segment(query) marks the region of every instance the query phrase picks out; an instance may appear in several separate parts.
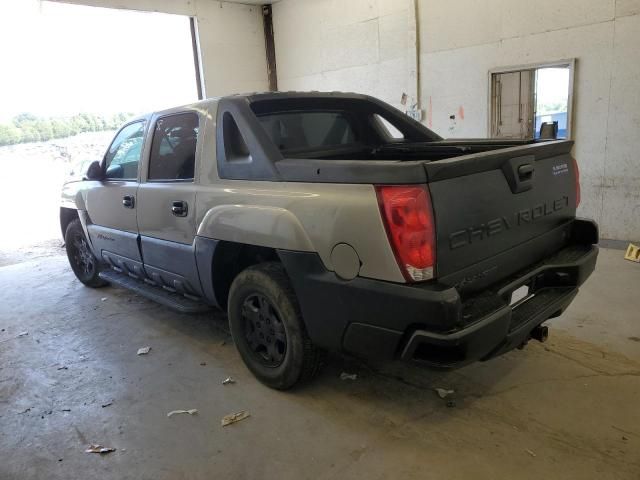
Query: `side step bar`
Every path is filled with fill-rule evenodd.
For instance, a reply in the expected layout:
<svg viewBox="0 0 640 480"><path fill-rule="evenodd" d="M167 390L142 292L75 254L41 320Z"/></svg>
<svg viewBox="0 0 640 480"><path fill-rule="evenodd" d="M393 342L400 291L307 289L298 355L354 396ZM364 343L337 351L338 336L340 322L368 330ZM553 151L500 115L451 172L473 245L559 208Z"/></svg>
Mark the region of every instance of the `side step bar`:
<svg viewBox="0 0 640 480"><path fill-rule="evenodd" d="M134 278L126 274L117 272L115 270L109 269L99 273L100 278L110 283L130 290L149 299L182 313L202 313L212 310L212 306L187 298L182 295L168 291L159 287L147 284L143 281Z"/></svg>

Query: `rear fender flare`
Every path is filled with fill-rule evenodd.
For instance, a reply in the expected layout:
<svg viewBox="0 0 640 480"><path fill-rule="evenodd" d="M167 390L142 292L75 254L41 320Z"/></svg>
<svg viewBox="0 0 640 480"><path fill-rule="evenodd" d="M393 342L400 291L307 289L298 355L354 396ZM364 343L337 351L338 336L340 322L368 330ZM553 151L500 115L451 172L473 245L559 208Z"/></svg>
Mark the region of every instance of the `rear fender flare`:
<svg viewBox="0 0 640 480"><path fill-rule="evenodd" d="M290 211L283 208L254 205L221 205L212 208L206 213L198 228L197 235L208 238L258 246L280 249L311 252L315 251L313 244L297 217Z"/></svg>

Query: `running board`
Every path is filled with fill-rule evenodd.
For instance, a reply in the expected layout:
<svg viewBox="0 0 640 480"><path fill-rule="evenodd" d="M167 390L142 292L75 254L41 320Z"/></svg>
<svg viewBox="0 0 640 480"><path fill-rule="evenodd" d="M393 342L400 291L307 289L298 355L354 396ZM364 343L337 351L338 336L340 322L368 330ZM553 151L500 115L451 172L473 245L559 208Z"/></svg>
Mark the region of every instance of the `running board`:
<svg viewBox="0 0 640 480"><path fill-rule="evenodd" d="M198 301L187 298L180 294L171 292L156 286L151 285L123 273L116 272L115 270L110 269L99 272L99 277L110 283L130 290L144 297L182 313L201 313L211 311L212 307Z"/></svg>

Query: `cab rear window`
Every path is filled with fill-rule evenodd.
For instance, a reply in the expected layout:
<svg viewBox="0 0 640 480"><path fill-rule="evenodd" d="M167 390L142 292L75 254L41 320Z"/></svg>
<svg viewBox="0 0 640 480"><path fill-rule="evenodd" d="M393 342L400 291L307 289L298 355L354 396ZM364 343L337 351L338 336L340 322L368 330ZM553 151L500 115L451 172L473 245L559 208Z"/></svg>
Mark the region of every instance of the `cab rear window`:
<svg viewBox="0 0 640 480"><path fill-rule="evenodd" d="M284 151L288 150L311 149L352 144L358 141L357 134L352 121L346 112L334 111L310 111L291 111L260 115L258 119L272 141L279 149Z"/></svg>

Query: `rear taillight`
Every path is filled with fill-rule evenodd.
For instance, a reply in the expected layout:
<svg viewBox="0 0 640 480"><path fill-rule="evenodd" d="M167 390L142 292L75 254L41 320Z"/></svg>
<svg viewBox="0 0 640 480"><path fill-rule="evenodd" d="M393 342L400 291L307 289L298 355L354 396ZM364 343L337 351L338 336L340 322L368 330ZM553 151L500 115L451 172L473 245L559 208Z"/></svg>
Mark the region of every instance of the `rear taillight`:
<svg viewBox="0 0 640 480"><path fill-rule="evenodd" d="M435 226L430 196L427 186L394 186L376 186L376 192L386 230L393 250L400 267L407 281L422 281L434 278L434 270L436 258L435 239Z"/></svg>
<svg viewBox="0 0 640 480"><path fill-rule="evenodd" d="M575 190L576 208L578 207L581 201L581 197L580 178L579 168L577 162L575 158L572 159L573 163L574 172Z"/></svg>

